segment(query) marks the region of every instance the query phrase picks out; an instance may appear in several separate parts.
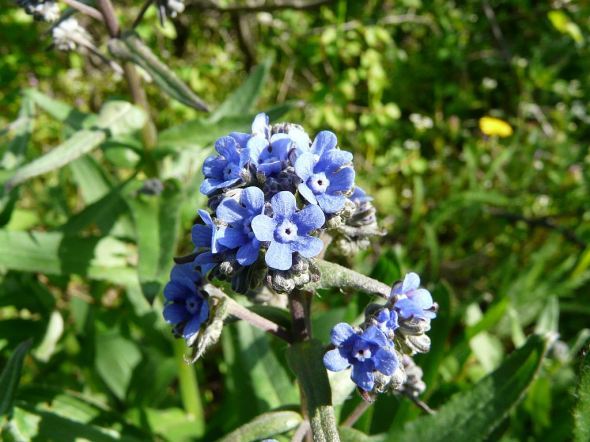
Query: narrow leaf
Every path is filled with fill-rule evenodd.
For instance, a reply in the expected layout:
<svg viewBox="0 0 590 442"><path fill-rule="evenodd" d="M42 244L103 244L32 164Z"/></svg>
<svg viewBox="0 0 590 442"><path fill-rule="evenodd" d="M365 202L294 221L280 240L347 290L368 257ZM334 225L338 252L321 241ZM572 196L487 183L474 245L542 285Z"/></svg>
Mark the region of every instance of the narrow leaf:
<svg viewBox="0 0 590 442"><path fill-rule="evenodd" d="M339 439L334 412L331 402L331 393L327 373L322 361L324 351L320 342L316 340L294 344L287 351L287 359L291 368L295 373L299 382L306 401L314 441L338 441Z"/></svg>
<svg viewBox="0 0 590 442"><path fill-rule="evenodd" d="M127 265L128 261L131 257L130 250L126 244L111 237L69 237L57 232L29 232L0 230L0 267L12 270L60 275L69 274L76 274L87 276L92 279L105 280L124 285L137 285L137 278L135 270Z"/></svg>
<svg viewBox="0 0 590 442"><path fill-rule="evenodd" d="M532 335L524 345L508 357L500 367L469 390L455 395L434 415L423 417L407 424L403 430L390 434L391 440L413 442L419 440L438 441L471 442L483 440L501 423L508 413L521 399L537 373L553 335L544 336Z"/></svg>
<svg viewBox="0 0 590 442"><path fill-rule="evenodd" d="M129 33L118 39L112 39L109 43L109 51L117 58L135 63L146 71L163 92L179 102L198 110L208 111L207 105L167 66L153 53L149 47L145 45L137 34Z"/></svg>
<svg viewBox="0 0 590 442"><path fill-rule="evenodd" d="M102 109L93 129L84 129L75 133L66 141L46 154L19 169L5 184L6 189L10 189L29 179L60 168L91 151L105 141L108 135L118 135L140 129L143 125L145 120L145 114L141 110L126 102L108 102Z"/></svg>
<svg viewBox="0 0 590 442"><path fill-rule="evenodd" d="M24 160L25 153L28 145L33 128L34 123L35 109L34 105L31 99L25 94L23 97L18 119L11 125L14 129L14 135L5 152L0 160L0 168L7 169L12 169L19 166Z"/></svg>
<svg viewBox="0 0 590 442"><path fill-rule="evenodd" d="M25 357L32 344L32 340L27 340L18 345L18 346L0 375L0 416L10 413L13 403L15 394L20 380L23 363Z"/></svg>
<svg viewBox="0 0 590 442"><path fill-rule="evenodd" d="M226 436L219 440L219 442L245 442L266 439L278 434L284 433L297 427L302 421L300 414L292 411L280 411L276 412L271 412L260 415L250 422L238 428Z"/></svg>
<svg viewBox="0 0 590 442"><path fill-rule="evenodd" d="M47 113L53 118L66 124L75 129L79 129L83 128L84 123L97 115L93 114L89 114L81 112L68 104L50 97L35 89L27 89L24 93L34 104Z"/></svg>

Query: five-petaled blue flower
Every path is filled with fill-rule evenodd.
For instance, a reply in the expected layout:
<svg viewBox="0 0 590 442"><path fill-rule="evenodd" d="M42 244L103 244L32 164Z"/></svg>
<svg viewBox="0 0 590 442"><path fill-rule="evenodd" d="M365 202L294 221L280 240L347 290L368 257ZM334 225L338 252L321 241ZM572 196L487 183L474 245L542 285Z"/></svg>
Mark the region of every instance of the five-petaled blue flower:
<svg viewBox="0 0 590 442"><path fill-rule="evenodd" d="M381 330L375 326L370 326L359 335L349 324L339 323L331 331L331 342L337 347L324 355L323 361L326 368L332 371L340 371L352 366L352 373L351 378L355 384L365 391L371 391L374 387L374 372L377 371L388 376L392 375L398 366L398 361L390 342Z"/></svg>
<svg viewBox="0 0 590 442"><path fill-rule="evenodd" d="M311 151L301 154L295 162L295 172L302 181L298 186L298 190L305 199L312 204L318 204L326 214L330 214L338 212L343 208L347 198L345 194L351 190L354 184L355 173L352 164L352 153L336 149L336 135L324 130L317 135L311 147Z"/></svg>
<svg viewBox="0 0 590 442"><path fill-rule="evenodd" d="M202 281L200 273L194 269L194 264L189 263L185 264L177 265L171 270L170 280L164 290L164 295L166 299L163 315L167 322L176 326L181 333L183 338L188 339L197 333L202 324L208 319L209 311L208 303L199 289L201 285Z"/></svg>
<svg viewBox="0 0 590 442"><path fill-rule="evenodd" d="M259 241L270 242L265 258L267 265L271 268L279 270L289 270L292 265L292 253L297 252L308 259L318 255L323 248L323 240L309 235L312 231L321 227L325 221L325 216L318 206L309 205L298 212L295 197L291 192L282 191L272 197L271 202L273 217L262 214L256 216L252 222L252 228L256 237Z"/></svg>
<svg viewBox="0 0 590 442"><path fill-rule="evenodd" d="M260 247L260 242L255 236L251 226L253 218L263 212L265 200L263 191L256 187L249 187L241 191L238 202L235 198L225 197L217 208L216 213L218 219L228 224L228 225L219 228L218 240L221 245L231 249L238 249L236 256L238 263L243 266L251 265L257 260Z"/></svg>
<svg viewBox="0 0 590 442"><path fill-rule="evenodd" d="M394 308L402 319L408 319L413 317L425 320L428 319L434 319L436 316L434 303L431 295L429 291L420 287L420 277L415 273L410 273L405 276L404 281L394 285L392 291L391 296L397 296Z"/></svg>
<svg viewBox="0 0 590 442"><path fill-rule="evenodd" d="M237 142L241 149L247 149L247 144L251 137L259 135L266 139L270 139L270 131L269 118L265 113L260 113L255 116L251 128L251 134L239 132L232 132L228 135L231 137Z"/></svg>
<svg viewBox="0 0 590 442"><path fill-rule="evenodd" d="M229 187L237 183L241 180L241 173L246 160L246 155L234 137L228 136L217 139L215 144L215 148L219 155L208 157L205 161L202 168L205 179L201 185L200 190L203 194L208 196L219 190Z"/></svg>
<svg viewBox="0 0 590 442"><path fill-rule="evenodd" d="M257 171L263 173L266 177L278 173L283 169L287 162L290 151L294 148L294 142L286 133L279 133L271 135L270 140L261 135L254 136L248 141L247 145L249 160L256 168Z"/></svg>

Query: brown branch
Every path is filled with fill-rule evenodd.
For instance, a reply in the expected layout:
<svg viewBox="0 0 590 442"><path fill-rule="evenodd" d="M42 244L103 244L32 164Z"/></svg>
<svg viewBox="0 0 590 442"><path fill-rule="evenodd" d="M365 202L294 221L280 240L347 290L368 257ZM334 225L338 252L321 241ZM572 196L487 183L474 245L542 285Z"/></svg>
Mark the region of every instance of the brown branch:
<svg viewBox="0 0 590 442"><path fill-rule="evenodd" d="M76 0L63 0L63 2L72 8L99 21L104 21L102 15L100 11L86 4Z"/></svg>
<svg viewBox="0 0 590 442"><path fill-rule="evenodd" d="M342 422L341 427L352 427L358 420L368 409L373 403L368 401L362 400L346 419Z"/></svg>
<svg viewBox="0 0 590 442"><path fill-rule="evenodd" d="M270 12L283 9L304 10L313 9L330 3L334 3L336 0L276 0L272 3L268 3L263 1L256 4L234 5L222 6L215 0L193 0L186 5L189 7L195 7L201 10L213 10L221 12L229 12L233 13L240 12L248 13L263 12Z"/></svg>

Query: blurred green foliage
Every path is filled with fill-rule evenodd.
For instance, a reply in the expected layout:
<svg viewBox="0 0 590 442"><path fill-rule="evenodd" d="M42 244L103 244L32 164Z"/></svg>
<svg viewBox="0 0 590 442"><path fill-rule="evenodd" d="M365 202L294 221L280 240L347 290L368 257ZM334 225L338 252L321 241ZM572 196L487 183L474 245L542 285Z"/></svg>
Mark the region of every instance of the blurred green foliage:
<svg viewBox="0 0 590 442"><path fill-rule="evenodd" d="M568 440L587 433L588 417L574 412L582 352L588 348L590 269L590 186L588 139L590 124L590 7L584 2L366 0L337 0L313 9L231 13L199 6L199 1L172 22L159 26L152 7L137 30L147 44L214 111L211 117L164 96L153 83L146 87L160 141L155 150L166 192L155 200L138 192L145 177L143 148L133 126L84 148L85 156L0 195L0 367L18 365L13 355L19 343L30 337L34 340L15 399L7 438L65 440L73 434L92 440L216 439L261 414L269 426L284 424L281 431L291 431L295 425L276 410L294 408L298 393L285 360L285 346L240 323L226 327L221 342L193 367L183 365L183 343L175 342L161 316L161 296L151 308L141 293L159 294L173 255L190 250L188 231L196 211L204 202L197 192L200 164L217 135L247 127L253 112L267 109L275 119L301 122L310 133L325 128L337 133L342 147L354 152L358 183L372 195L387 236L374 244L371 250L347 263L389 284L411 269L419 272L441 308L433 324L431 353L417 358L429 387L422 399L437 410L456 392L468 396L471 387L498 367L532 333L560 333L522 401L495 428L489 440ZM29 162L88 129L107 101L130 100L124 81L92 56L50 51L46 29L6 1L0 3L0 125L1 183L11 176L13 168ZM415 430L422 411L407 400L382 396L354 427L371 435ZM327 343L330 326L341 320L353 321L369 299L324 292L314 305L315 337ZM515 133L505 138L484 136L477 124L484 115L508 121ZM117 3L123 23L129 25L142 4L128 1ZM106 52L104 33L99 22L80 18ZM356 396L335 408L341 422L361 400ZM587 408L588 391L579 391L581 411ZM589 388L587 363L581 388Z"/></svg>

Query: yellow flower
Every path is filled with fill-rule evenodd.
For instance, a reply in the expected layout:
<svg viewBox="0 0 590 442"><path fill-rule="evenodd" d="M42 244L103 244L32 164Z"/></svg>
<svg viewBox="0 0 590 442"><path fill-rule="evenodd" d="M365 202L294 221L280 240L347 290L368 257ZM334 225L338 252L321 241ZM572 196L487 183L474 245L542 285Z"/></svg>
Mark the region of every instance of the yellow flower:
<svg viewBox="0 0 590 442"><path fill-rule="evenodd" d="M513 134L513 130L511 126L506 121L496 118L487 116L480 118L479 123L479 127L482 133L488 136L497 136L502 138L510 136Z"/></svg>

